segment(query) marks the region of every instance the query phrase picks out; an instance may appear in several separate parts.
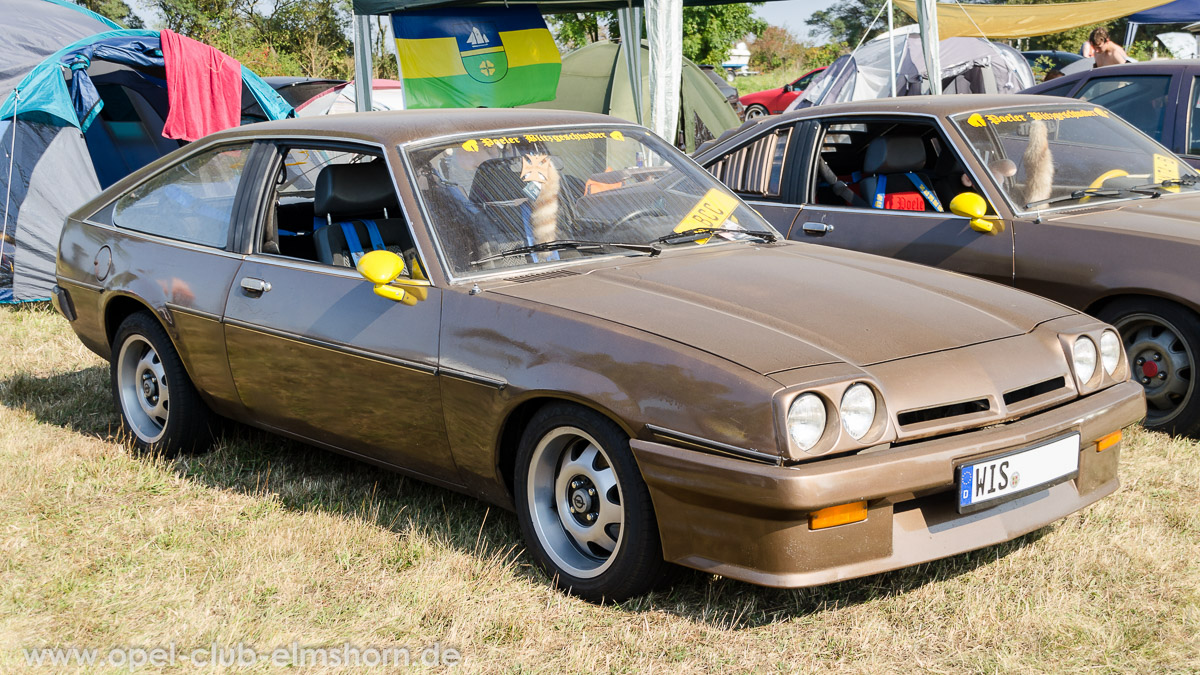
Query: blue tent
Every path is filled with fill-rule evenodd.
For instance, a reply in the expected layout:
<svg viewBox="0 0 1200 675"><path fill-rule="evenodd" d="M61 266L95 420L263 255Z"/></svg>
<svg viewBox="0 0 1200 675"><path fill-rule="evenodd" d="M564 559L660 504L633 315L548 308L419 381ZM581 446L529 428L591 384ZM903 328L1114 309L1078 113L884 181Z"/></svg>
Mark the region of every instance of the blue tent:
<svg viewBox="0 0 1200 675"><path fill-rule="evenodd" d="M1188 23L1200 21L1200 0L1178 0L1127 16L1128 21L1132 24L1151 24Z"/></svg>
<svg viewBox="0 0 1200 675"><path fill-rule="evenodd" d="M158 31L114 29L115 24L80 7L58 0L0 0L0 65L0 201L0 303L48 298L53 285L58 236L67 215L109 185L185 143L161 136L169 110L164 63ZM293 116L293 110L272 88L243 66L242 123ZM15 73L12 64L20 63L25 70Z"/></svg>

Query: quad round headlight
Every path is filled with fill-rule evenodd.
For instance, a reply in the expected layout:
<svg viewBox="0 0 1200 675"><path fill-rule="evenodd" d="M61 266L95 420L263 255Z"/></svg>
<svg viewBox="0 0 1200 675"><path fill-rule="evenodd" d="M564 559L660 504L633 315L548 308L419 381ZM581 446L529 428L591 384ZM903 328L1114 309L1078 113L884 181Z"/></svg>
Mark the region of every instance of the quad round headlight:
<svg viewBox="0 0 1200 675"><path fill-rule="evenodd" d="M814 447L820 440L824 433L827 415L824 403L816 394L806 393L796 398L792 403L788 411L787 420L788 433L793 443L803 451L807 451Z"/></svg>
<svg viewBox="0 0 1200 675"><path fill-rule="evenodd" d="M1080 381L1085 383L1089 381L1095 372L1097 361L1097 349L1095 343L1089 338L1084 335L1076 339L1072 348L1073 365L1076 375Z"/></svg>
<svg viewBox="0 0 1200 675"><path fill-rule="evenodd" d="M848 388L842 397L839 410L842 424L847 433L856 440L861 439L869 430L873 424L876 412L876 402L874 393L868 385L861 383L857 383Z"/></svg>
<svg viewBox="0 0 1200 675"><path fill-rule="evenodd" d="M1102 333L1100 340L1100 359L1105 372L1110 375L1114 373L1118 365L1121 354L1121 342L1119 336L1113 331L1107 330Z"/></svg>

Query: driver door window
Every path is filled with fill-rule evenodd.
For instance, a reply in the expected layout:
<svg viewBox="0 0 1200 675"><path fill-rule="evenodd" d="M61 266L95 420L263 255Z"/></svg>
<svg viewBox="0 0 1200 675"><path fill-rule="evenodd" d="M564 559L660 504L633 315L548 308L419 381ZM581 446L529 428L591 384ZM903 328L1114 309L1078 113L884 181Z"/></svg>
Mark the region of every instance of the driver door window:
<svg viewBox="0 0 1200 675"><path fill-rule="evenodd" d="M1090 80L1076 93L1076 98L1106 107L1155 140L1163 143L1171 78L1167 75L1139 75L1115 77L1098 77Z"/></svg>

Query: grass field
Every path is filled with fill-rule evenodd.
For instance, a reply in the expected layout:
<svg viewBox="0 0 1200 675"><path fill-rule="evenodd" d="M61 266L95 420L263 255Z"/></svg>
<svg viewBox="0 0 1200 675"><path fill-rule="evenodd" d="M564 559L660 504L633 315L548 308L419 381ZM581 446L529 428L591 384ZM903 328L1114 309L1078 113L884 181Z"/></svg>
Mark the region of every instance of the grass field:
<svg viewBox="0 0 1200 675"><path fill-rule="evenodd" d="M556 592L530 567L512 514L331 454L235 426L209 455L171 461L136 455L111 437L118 421L109 397L107 365L82 347L63 320L43 306L0 308L0 613L0 672L25 667L23 648L54 646L154 648L174 643L179 652L241 642L265 653L281 645L393 648L454 647L469 672L956 672L1200 672L1200 455L1196 443L1139 431L1127 434L1122 453L1122 489L1080 514L1007 544L902 571L800 591L767 589L693 572L666 591L619 606L594 606Z"/></svg>

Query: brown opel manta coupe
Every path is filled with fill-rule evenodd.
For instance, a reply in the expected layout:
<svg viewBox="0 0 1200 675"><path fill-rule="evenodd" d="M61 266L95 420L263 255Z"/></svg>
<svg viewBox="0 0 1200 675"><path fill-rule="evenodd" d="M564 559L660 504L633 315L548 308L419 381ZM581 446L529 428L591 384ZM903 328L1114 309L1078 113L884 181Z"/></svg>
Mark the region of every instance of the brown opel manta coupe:
<svg viewBox="0 0 1200 675"><path fill-rule="evenodd" d="M86 346L111 361L114 399L131 440L139 446L184 451L206 447L213 415L229 417L516 509L531 557L561 586L589 599L619 599L647 591L672 562L760 584L795 587L872 574L1002 542L1066 516L1116 489L1120 429L1141 419L1146 407L1112 328L1077 311L1003 286L890 259L787 241L696 164L642 128L597 115L538 111L436 111L345 115L256 125L211 136L167 156L115 185L72 216L62 235L55 302Z"/></svg>
<svg viewBox="0 0 1200 675"><path fill-rule="evenodd" d="M1149 428L1182 434L1200 434L1200 278L1192 267L1200 257L1200 175L1175 155L1108 110L1091 103L1051 96L973 96L906 97L816 106L745 125L696 154L697 159L790 239L878 254L977 276L1049 297L1112 323L1120 332L1137 381L1146 389Z"/></svg>

